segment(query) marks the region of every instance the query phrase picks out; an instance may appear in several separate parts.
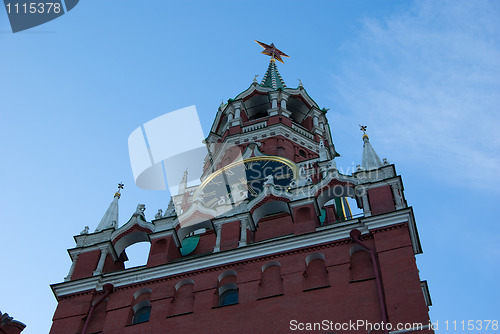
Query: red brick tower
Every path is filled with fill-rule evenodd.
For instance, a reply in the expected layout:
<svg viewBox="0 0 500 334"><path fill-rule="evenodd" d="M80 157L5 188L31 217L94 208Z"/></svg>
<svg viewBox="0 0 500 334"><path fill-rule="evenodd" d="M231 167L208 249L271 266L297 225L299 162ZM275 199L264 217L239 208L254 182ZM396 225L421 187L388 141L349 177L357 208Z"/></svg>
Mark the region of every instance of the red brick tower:
<svg viewBox="0 0 500 334"><path fill-rule="evenodd" d="M247 90L220 106L206 143L208 151L200 186L188 187L186 174L165 213L148 223L141 204L127 223L118 228L118 192L95 232L84 231L75 237L76 247L69 250L73 263L65 282L51 285L58 302L51 330L52 334L131 333L283 333L301 330L324 333L430 333L428 310L430 299L425 281L420 280L414 256L422 252L412 208L407 206L401 178L387 160L381 161L364 133L363 163L353 175L341 175L334 160L337 156L326 115L309 96L301 83L297 88L287 88L278 71L275 61L287 56L272 45L261 44L272 60L260 85L255 79ZM146 266L124 269L127 246L143 241L152 243ZM363 211L358 215L351 214L349 200Z"/></svg>

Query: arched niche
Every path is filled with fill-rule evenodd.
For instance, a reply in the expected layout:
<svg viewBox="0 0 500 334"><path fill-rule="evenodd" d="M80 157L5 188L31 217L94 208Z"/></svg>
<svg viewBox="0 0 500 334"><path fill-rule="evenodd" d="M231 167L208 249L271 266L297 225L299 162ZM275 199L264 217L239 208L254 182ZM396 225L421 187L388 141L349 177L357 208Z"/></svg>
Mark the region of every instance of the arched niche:
<svg viewBox="0 0 500 334"><path fill-rule="evenodd" d="M146 287L135 292L133 296L134 298L134 300L136 300L142 295L151 294L153 289Z"/></svg>
<svg viewBox="0 0 500 334"><path fill-rule="evenodd" d="M354 188L348 185L334 184L322 189L316 199L319 212L319 217L320 225L331 223L337 221L342 221L352 219L353 215L352 210L352 203L356 197L356 192ZM357 201L354 208L358 207Z"/></svg>
<svg viewBox="0 0 500 334"><path fill-rule="evenodd" d="M320 253L313 253L309 255L305 258L306 268L304 274L304 291L306 291L330 286L328 278L328 272L326 268L325 259L324 254Z"/></svg>
<svg viewBox="0 0 500 334"><path fill-rule="evenodd" d="M280 213L287 213L291 215L291 212L287 202L275 200L266 203L257 208L252 214L252 218L256 226L257 226L260 220L266 216L273 214Z"/></svg>
<svg viewBox="0 0 500 334"><path fill-rule="evenodd" d="M319 208L322 208L325 204L331 200L336 198L347 197L355 198L355 191L353 187L336 184L323 189L316 199Z"/></svg>
<svg viewBox="0 0 500 334"><path fill-rule="evenodd" d="M168 318L176 315L192 313L194 305L194 292L193 290L194 286L194 282L191 278L186 278L176 283L175 288L174 295L169 308L168 313Z"/></svg>
<svg viewBox="0 0 500 334"><path fill-rule="evenodd" d="M351 247L349 251L350 259L350 281L361 281L374 278L375 276L372 259L370 254L367 250L356 244Z"/></svg>
<svg viewBox="0 0 500 334"><path fill-rule="evenodd" d="M283 295L283 280L281 276L281 264L276 261L271 261L261 267L261 279L259 285L258 295L258 299L268 298L274 296Z"/></svg>
<svg viewBox="0 0 500 334"><path fill-rule="evenodd" d="M149 241L140 241L128 246L124 251L124 255L126 255L126 259L124 263L124 268L126 269L141 266L147 265L148 260L151 253L151 245Z"/></svg>
<svg viewBox="0 0 500 334"><path fill-rule="evenodd" d="M179 228L176 233L178 238L179 242L182 242L183 239L192 234L196 231L202 229L209 230L213 230L214 228L211 220L205 220L205 221L191 225Z"/></svg>
<svg viewBox="0 0 500 334"><path fill-rule="evenodd" d="M287 102L287 109L292 112L291 116L292 120L299 124L303 121L309 112L310 111L310 107L301 99L296 97L289 97L288 101Z"/></svg>
<svg viewBox="0 0 500 334"><path fill-rule="evenodd" d="M124 235L120 236L118 240L114 243L114 247L117 255L119 256L126 248L134 244L141 242L150 242L148 234L145 229L134 229L127 231Z"/></svg>
<svg viewBox="0 0 500 334"><path fill-rule="evenodd" d="M307 221L311 220L312 216L311 208L307 206L303 207L301 207L296 211L296 215L295 219L296 223L297 221L301 222L303 221Z"/></svg>
<svg viewBox="0 0 500 334"><path fill-rule="evenodd" d="M244 101L245 109L247 116L249 120L253 120L269 116L268 115L268 110L271 106L270 104L268 95L256 94Z"/></svg>

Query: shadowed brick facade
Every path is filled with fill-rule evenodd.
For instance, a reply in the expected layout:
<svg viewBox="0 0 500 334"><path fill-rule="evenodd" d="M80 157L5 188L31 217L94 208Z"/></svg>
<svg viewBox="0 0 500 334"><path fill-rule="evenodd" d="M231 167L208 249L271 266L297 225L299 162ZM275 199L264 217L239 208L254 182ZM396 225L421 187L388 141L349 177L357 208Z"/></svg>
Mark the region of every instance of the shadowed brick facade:
<svg viewBox="0 0 500 334"><path fill-rule="evenodd" d="M351 175L343 175L336 167L336 153L325 112L309 96L302 85L293 89L286 87L272 58L264 79L260 85L255 80L248 89L219 107L210 133L206 140L208 151L203 178L232 163L240 156L243 162L276 157L289 160L294 172L293 181L281 192L271 177L256 197L245 201L223 214L215 215L200 203L198 189L187 187L182 195L174 196L167 212L148 222L140 205L127 223L118 228L110 223L108 228L75 236L76 247L69 250L73 264L64 282L52 285L58 304L53 320L51 334L131 333L291 333L291 323L320 323L325 320L340 324L364 320L371 323L390 322L395 332L397 323L429 323L428 308L430 300L425 281L421 282L414 256L422 252L412 209L405 201L402 182L393 165L379 159L364 133L363 164ZM146 266L124 269L126 247L138 242L152 243ZM365 330L320 328L313 331L323 333L369 333ZM363 210L359 215L352 215L348 202ZM186 254L187 242L193 242L193 249ZM425 326L423 330L406 332L431 333ZM389 333L389 330L375 330L370 333ZM180 222L199 222L190 226Z"/></svg>

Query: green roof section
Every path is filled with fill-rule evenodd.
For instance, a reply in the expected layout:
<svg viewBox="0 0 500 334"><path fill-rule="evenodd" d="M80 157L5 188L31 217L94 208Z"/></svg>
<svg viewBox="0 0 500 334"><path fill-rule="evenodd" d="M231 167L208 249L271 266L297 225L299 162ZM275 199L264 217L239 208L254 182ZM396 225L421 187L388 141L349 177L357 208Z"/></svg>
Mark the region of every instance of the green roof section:
<svg viewBox="0 0 500 334"><path fill-rule="evenodd" d="M278 70L275 59L271 58L268 68L264 76L260 85L261 86L274 89L275 90L282 89L286 88L286 85L281 76Z"/></svg>

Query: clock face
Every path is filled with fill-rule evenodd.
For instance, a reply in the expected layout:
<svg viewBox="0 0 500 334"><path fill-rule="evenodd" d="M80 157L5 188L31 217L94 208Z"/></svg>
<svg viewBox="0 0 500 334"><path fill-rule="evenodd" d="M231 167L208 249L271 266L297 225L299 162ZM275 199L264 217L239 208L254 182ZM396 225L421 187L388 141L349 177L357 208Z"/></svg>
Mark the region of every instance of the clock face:
<svg viewBox="0 0 500 334"><path fill-rule="evenodd" d="M288 185L297 177L297 168L294 163L282 157L265 156L263 157L255 157L236 162L222 168L209 176L200 186L202 193L202 202L206 207L213 208L224 205L238 204L245 200L251 201L263 191L265 183L270 181L272 176L273 187L279 190L288 191Z"/></svg>

